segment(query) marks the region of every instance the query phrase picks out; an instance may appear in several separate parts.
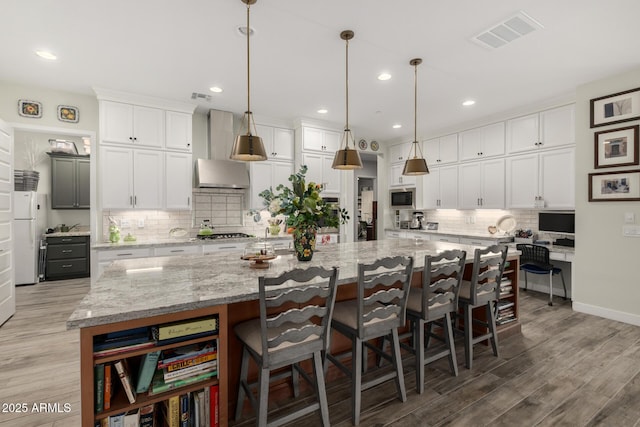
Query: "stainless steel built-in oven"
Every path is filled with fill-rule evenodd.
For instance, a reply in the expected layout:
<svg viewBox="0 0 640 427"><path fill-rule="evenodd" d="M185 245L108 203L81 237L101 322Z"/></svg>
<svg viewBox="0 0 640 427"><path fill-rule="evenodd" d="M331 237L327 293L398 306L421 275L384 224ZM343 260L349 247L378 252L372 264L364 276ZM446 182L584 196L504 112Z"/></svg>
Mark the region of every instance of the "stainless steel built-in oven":
<svg viewBox="0 0 640 427"><path fill-rule="evenodd" d="M415 188L407 188L405 189L390 190L390 207L393 209L415 209L416 195Z"/></svg>

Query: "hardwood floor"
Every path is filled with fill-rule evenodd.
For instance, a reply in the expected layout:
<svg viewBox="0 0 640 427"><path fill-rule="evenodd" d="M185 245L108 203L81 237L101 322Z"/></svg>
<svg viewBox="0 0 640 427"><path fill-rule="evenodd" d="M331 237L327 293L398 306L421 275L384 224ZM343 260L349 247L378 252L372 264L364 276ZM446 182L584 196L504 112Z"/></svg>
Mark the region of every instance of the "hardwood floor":
<svg viewBox="0 0 640 427"><path fill-rule="evenodd" d="M427 367L425 393L417 396L411 357L405 355L405 378L408 400L403 404L395 398L395 388L391 382L364 392L361 426L512 426L516 425L565 426L640 426L640 328L572 311L569 303L558 299L553 307L546 306L546 295L530 292L521 292L522 335L510 337L500 342L501 357L497 358L486 348L478 346L472 371L464 368L462 342L458 342L459 377L451 376L445 359ZM89 289L88 278L64 281L44 282L37 285L17 288L17 313L0 328L0 427L79 426L79 331L66 331L65 322L77 303ZM332 426L351 426L349 388L345 379L339 379L327 385ZM315 413L290 425L319 426L319 417ZM33 412L33 403L52 403L44 412ZM25 402L28 412L17 413L9 405ZM280 402L274 412L286 411L296 403ZM254 421L246 416L237 426L252 425ZM366 375L377 374L375 369ZM64 404L71 405L67 412Z"/></svg>

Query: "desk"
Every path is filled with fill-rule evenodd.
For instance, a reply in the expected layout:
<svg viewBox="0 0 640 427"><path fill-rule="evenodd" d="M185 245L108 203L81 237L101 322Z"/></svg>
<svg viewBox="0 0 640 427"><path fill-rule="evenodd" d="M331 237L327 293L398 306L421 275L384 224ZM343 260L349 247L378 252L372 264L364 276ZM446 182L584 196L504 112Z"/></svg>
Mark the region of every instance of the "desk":
<svg viewBox="0 0 640 427"><path fill-rule="evenodd" d="M539 245L549 248L549 255L550 259L555 266L562 269L566 283L567 289L567 298L571 300L572 294L573 272L572 264L575 256L575 248L556 245ZM548 277L534 274L528 274L528 288L537 291L548 294L549 290ZM558 281L554 280L553 292L554 296L559 296L563 297L564 293L560 279L558 277ZM519 274L519 287L524 289L524 274ZM517 243L508 244L510 253L515 252Z"/></svg>

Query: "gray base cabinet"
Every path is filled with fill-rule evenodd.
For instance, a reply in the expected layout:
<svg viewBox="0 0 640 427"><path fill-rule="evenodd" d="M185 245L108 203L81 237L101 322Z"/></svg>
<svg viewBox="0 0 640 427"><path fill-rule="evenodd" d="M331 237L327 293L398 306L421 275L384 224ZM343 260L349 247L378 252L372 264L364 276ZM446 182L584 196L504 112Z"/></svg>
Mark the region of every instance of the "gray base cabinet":
<svg viewBox="0 0 640 427"><path fill-rule="evenodd" d="M46 280L58 280L85 277L90 277L90 263L89 236L70 236L68 237L55 237L47 238L46 266L45 275Z"/></svg>

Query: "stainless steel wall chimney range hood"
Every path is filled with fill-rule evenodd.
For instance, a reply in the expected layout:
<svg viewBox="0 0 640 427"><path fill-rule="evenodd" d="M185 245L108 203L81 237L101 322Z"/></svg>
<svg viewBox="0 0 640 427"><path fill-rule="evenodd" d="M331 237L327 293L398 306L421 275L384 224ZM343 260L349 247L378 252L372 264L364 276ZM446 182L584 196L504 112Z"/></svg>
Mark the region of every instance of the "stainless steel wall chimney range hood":
<svg viewBox="0 0 640 427"><path fill-rule="evenodd" d="M227 160L217 160L197 159L196 170L197 181L196 185L201 188L229 188L242 189L249 188L249 174L244 163Z"/></svg>

